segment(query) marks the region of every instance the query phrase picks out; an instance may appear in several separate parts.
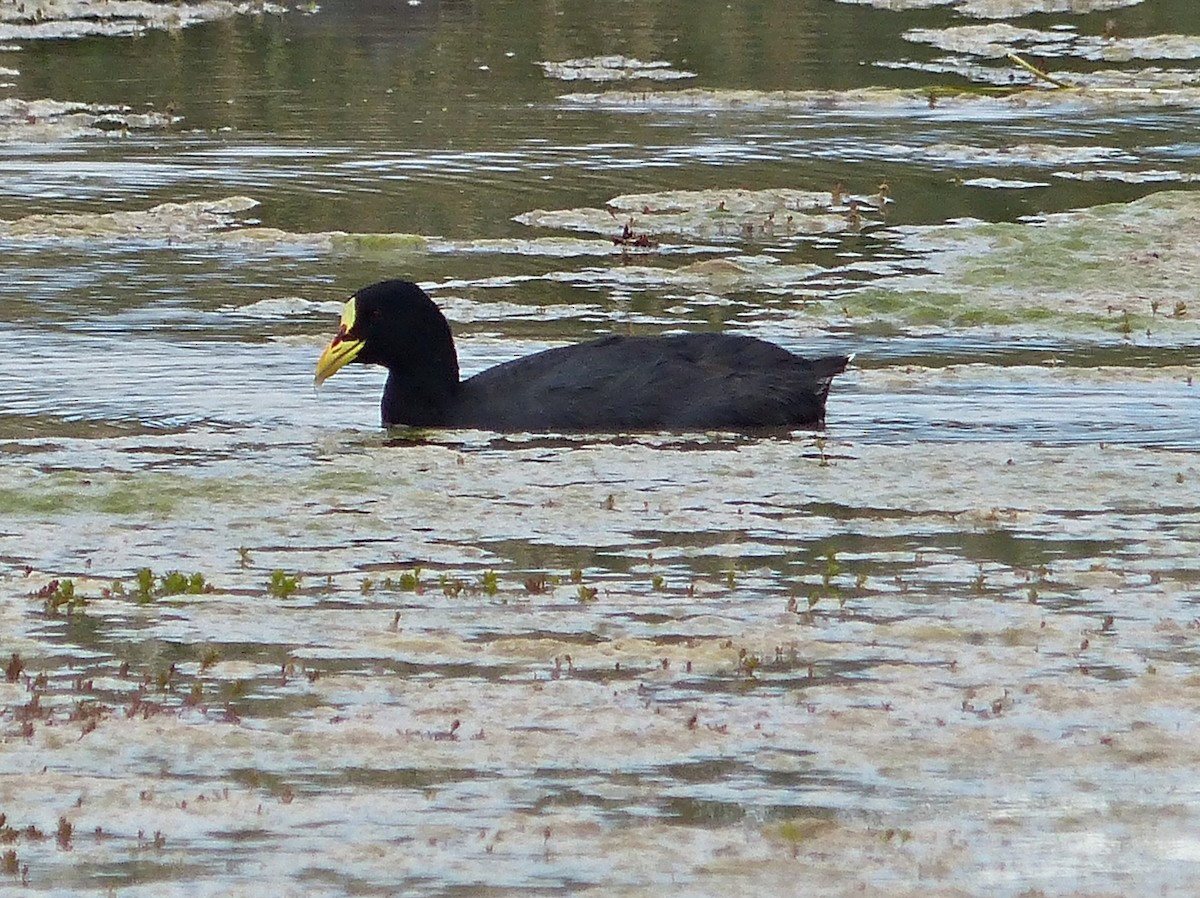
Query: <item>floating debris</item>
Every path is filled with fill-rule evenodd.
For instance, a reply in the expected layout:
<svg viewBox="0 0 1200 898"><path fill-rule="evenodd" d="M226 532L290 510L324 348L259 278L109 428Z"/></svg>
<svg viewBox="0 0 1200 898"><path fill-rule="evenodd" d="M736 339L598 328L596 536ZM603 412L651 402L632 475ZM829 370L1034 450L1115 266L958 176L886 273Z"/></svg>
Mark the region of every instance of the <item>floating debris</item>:
<svg viewBox="0 0 1200 898"><path fill-rule="evenodd" d="M30 141L60 140L106 133L121 134L129 131L164 130L181 119L170 112L163 113L152 111L137 114L129 107L82 103L43 99L29 101L13 98L0 99L0 142L17 140Z"/></svg>
<svg viewBox="0 0 1200 898"><path fill-rule="evenodd" d="M1116 147L1077 145L1062 145L1038 143L1024 143L993 147L945 143L940 143L922 147L895 147L896 158L908 157L927 162L993 166L1057 166L1073 164L1093 164L1105 162L1136 162L1136 157Z"/></svg>
<svg viewBox="0 0 1200 898"><path fill-rule="evenodd" d="M983 25L966 25L932 29L918 28L905 31L902 36L910 42L930 45L946 51L979 57L1001 59L1014 50L1029 51L1041 56L1067 55L1076 37L1072 31L1048 31L999 23Z"/></svg>
<svg viewBox="0 0 1200 898"><path fill-rule="evenodd" d="M1138 170L1094 169L1080 172L1062 171L1053 172L1055 177L1063 179L1083 181L1113 181L1134 184L1164 182L1183 183L1194 183L1200 180L1200 174L1175 170L1162 170L1156 169Z"/></svg>
<svg viewBox="0 0 1200 898"><path fill-rule="evenodd" d="M837 0L843 4L868 5L876 8L899 11L931 8L937 6L953 5L957 13L976 18L999 19L1015 18L1037 13L1060 13L1082 15L1095 12L1112 10L1141 4L1144 0Z"/></svg>
<svg viewBox="0 0 1200 898"><path fill-rule="evenodd" d="M105 0L101 3L84 0L25 0L0 4L0 40L41 40L75 38L90 36L132 36L151 30L178 30L189 26L243 15L282 14L288 11L286 7L266 2L225 2L221 0L194 0L190 2L156 3L139 0Z"/></svg>
<svg viewBox="0 0 1200 898"><path fill-rule="evenodd" d="M990 177L978 177L961 181L964 186L992 189L1026 189L1047 187L1051 185L1047 182L1028 181L1017 179L1006 179Z"/></svg>
<svg viewBox="0 0 1200 898"><path fill-rule="evenodd" d="M1008 117L1096 109L1176 107L1200 108L1200 89L1192 83L1148 88L1088 88L1072 84L1072 89L1063 90L1018 83L992 90L935 86L919 89L865 88L840 91L775 91L719 90L690 88L672 91L615 91L563 94L558 99L566 107L582 107L631 112L645 111L706 114L716 112L791 112L813 114L848 114L879 117L927 115L945 119L961 114L974 120L987 113ZM1011 49L996 43L986 55L1004 59Z"/></svg>
<svg viewBox="0 0 1200 898"><path fill-rule="evenodd" d="M165 241L194 237L231 228L235 223L238 214L258 205L257 201L245 196L234 196L215 201L196 201L181 203L164 203L143 211L121 211L106 213L71 213L37 214L9 221L0 220L0 237L7 238L101 239L106 240L129 238Z"/></svg>
<svg viewBox="0 0 1200 898"><path fill-rule="evenodd" d="M966 25L932 29L911 29L903 33L903 37L911 42L925 44L950 52L992 59L1004 58L1013 51L1028 52L1041 57L1071 57L1095 61L1119 62L1137 59L1200 59L1200 35L1164 34L1139 37L1128 37L1078 34L1073 29L1043 30L1000 23L984 25Z"/></svg>
<svg viewBox="0 0 1200 898"><path fill-rule="evenodd" d="M860 224L863 215L876 214L892 200L882 187L878 193L867 196L835 195L835 191L825 192L789 189L669 191L615 197L606 203L607 208L579 208L563 210L535 210L516 216L513 220L530 226L588 232L605 235L628 246L633 232L656 244L660 235L719 242L803 234L837 233L848 229L848 216L855 215Z"/></svg>
<svg viewBox="0 0 1200 898"><path fill-rule="evenodd" d="M1127 339L1149 328L1161 341L1194 339L1199 323L1185 311L1200 275L1200 194L1184 191L1163 191L1126 204L1111 204L1008 223L966 221L934 226L905 226L881 233L894 236L898 247L920 256L923 271L881 277L843 301L847 314L929 326L1000 326L1021 328L1023 321L1041 333L1050 319L1067 332ZM1182 301L1185 313L1170 315Z"/></svg>
<svg viewBox="0 0 1200 898"><path fill-rule="evenodd" d="M605 82L641 79L661 81L688 79L697 77L696 73L674 69L670 62L660 61L646 62L617 55L570 59L561 62L543 61L537 63L548 77L566 81L588 81Z"/></svg>

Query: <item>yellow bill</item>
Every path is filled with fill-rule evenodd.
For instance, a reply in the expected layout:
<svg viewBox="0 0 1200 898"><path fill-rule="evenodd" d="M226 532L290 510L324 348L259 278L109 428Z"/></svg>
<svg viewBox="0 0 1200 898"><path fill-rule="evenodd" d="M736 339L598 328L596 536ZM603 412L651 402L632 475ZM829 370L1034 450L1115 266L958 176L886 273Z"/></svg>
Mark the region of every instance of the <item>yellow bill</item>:
<svg viewBox="0 0 1200 898"><path fill-rule="evenodd" d="M341 317L338 332L325 349L318 360L314 380L314 386L318 386L341 368L355 359L363 349L364 341L351 338L356 318L356 300L352 297L346 302Z"/></svg>

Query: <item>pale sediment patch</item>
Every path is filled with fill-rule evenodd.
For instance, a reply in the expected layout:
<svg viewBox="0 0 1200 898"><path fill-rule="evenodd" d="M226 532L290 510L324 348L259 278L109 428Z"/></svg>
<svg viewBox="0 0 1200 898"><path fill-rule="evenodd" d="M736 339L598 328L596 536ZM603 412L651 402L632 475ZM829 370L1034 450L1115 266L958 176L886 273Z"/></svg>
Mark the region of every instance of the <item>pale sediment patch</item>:
<svg viewBox="0 0 1200 898"><path fill-rule="evenodd" d="M1089 13L1114 10L1140 4L1144 0L838 0L838 2L861 5L896 11L931 8L937 6L953 6L960 14L977 18L997 19L1014 18L1037 13L1085 15Z"/></svg>
<svg viewBox="0 0 1200 898"><path fill-rule="evenodd" d="M1191 192L1169 190L1130 203L1101 206L1011 223L964 222L928 227L895 228L897 246L920 254L929 273L880 278L850 299L850 307L863 303L862 311L904 312L886 299L923 306L933 324L944 309L944 323L1012 324L1023 317L1075 319L1077 327L1102 329L1134 335L1146 330L1180 336L1195 332L1194 285L1200 276L1200 200Z"/></svg>
<svg viewBox="0 0 1200 898"><path fill-rule="evenodd" d="M601 82L635 80L665 81L695 78L697 73L673 68L670 62L662 61L644 61L619 55L613 55L553 61L543 61L537 63L543 70L547 77L565 81L575 81L580 80Z"/></svg>
<svg viewBox="0 0 1200 898"><path fill-rule="evenodd" d="M1048 182L1039 182L1016 179L992 178L988 177L969 178L962 182L964 186L992 189L1016 189L1020 190L1036 188L1042 188L1050 186Z"/></svg>
<svg viewBox="0 0 1200 898"><path fill-rule="evenodd" d="M20 239L97 239L106 240L139 239L165 241L194 238L230 228L236 222L236 216L258 205L257 201L245 196L232 196L213 201L194 201L182 203L164 203L145 210L104 213L70 213L36 214L13 220L0 221L0 237Z"/></svg>
<svg viewBox="0 0 1200 898"><path fill-rule="evenodd" d="M909 41L926 44L948 51L984 58L1001 59L1013 51L1028 50L1042 57L1074 57L1097 61L1121 62L1137 59L1194 59L1200 56L1200 36L1180 34L1162 34L1137 37L1082 35L1070 30L1044 30L1001 23L991 23L984 25L966 25L929 29L911 29L902 35Z"/></svg>
<svg viewBox="0 0 1200 898"><path fill-rule="evenodd" d="M32 141L51 141L108 133L118 136L129 131L164 130L179 119L171 113L147 112L134 112L130 107L68 102L46 99L28 101L14 98L0 99L0 142L19 140Z"/></svg>
<svg viewBox="0 0 1200 898"><path fill-rule="evenodd" d="M284 14L288 7L264 2L226 2L222 0L190 0L186 2L166 4L131 0L105 0L99 3L86 0L26 0L20 3L12 2L0 6L0 40L45 40L78 38L90 36L133 36L149 30L176 30L197 24L245 15Z"/></svg>
<svg viewBox="0 0 1200 898"><path fill-rule="evenodd" d="M606 208L581 208L562 210L535 210L516 216L514 220L525 225L607 234L618 244L636 247L653 247L663 235L710 241L840 232L859 229L891 201L886 184L880 186L875 194L860 197L840 188L827 192L792 189L671 191L617 196L607 201Z"/></svg>
<svg viewBox="0 0 1200 898"><path fill-rule="evenodd" d="M1200 90L1187 83L1171 87L1112 89L1046 89L1035 85L988 92L936 86L920 89L863 88L844 91L763 91L684 89L672 91L614 91L564 94L558 98L567 107L586 107L622 111L759 113L789 111L823 114L846 113L879 118L928 113L942 118L955 115L1036 115L1080 109L1191 107L1200 106ZM994 58L1004 58L1013 48L991 36L940 37L937 31L929 42L960 47L958 51ZM1047 41L1058 38L1055 34L1027 30L1029 41L1045 33ZM1038 45L1036 53L1050 55L1049 45Z"/></svg>

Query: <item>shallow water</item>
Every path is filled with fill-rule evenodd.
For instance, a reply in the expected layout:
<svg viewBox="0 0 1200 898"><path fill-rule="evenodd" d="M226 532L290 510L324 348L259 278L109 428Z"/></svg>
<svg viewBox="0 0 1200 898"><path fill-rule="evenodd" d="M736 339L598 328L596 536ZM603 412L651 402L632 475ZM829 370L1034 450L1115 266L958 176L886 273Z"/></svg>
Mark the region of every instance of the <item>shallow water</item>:
<svg viewBox="0 0 1200 898"><path fill-rule="evenodd" d="M708 894L1189 895L1198 870L1196 621L1200 587L1197 343L1200 201L1194 191L1200 40L1189 0L725 3L479 7L340 3L187 25L144 19L54 27L78 39L42 39L0 17L0 139L0 307L8 351L0 359L0 660L0 877L43 894L384 894ZM762 336L802 353L857 352L856 367L835 382L824 431L756 437L733 434L569 436L380 432L381 371L350 368L314 393L311 370L349 291L386 275L420 280L452 319L465 374L535 350L613 331L729 330ZM998 36L1072 89L1043 84L993 49ZM654 244L648 251L614 244L626 222ZM203 575L192 594L170 572Z"/></svg>

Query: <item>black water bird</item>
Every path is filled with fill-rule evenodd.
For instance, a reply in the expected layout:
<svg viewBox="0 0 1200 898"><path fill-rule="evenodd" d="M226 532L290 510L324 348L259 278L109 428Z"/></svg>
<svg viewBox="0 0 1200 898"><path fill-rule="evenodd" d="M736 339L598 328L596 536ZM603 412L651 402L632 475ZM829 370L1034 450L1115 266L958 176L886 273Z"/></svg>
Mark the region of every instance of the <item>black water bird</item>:
<svg viewBox="0 0 1200 898"><path fill-rule="evenodd" d="M547 350L493 367L462 381L450 326L436 305L415 283L391 279L361 289L346 302L338 331L317 362L315 381L318 385L349 362L380 364L389 370L381 407L383 425L471 428L503 432L756 431L821 425L832 378L844 371L851 358L838 354L807 360L773 344L749 336L706 333L659 336L610 336Z"/></svg>

